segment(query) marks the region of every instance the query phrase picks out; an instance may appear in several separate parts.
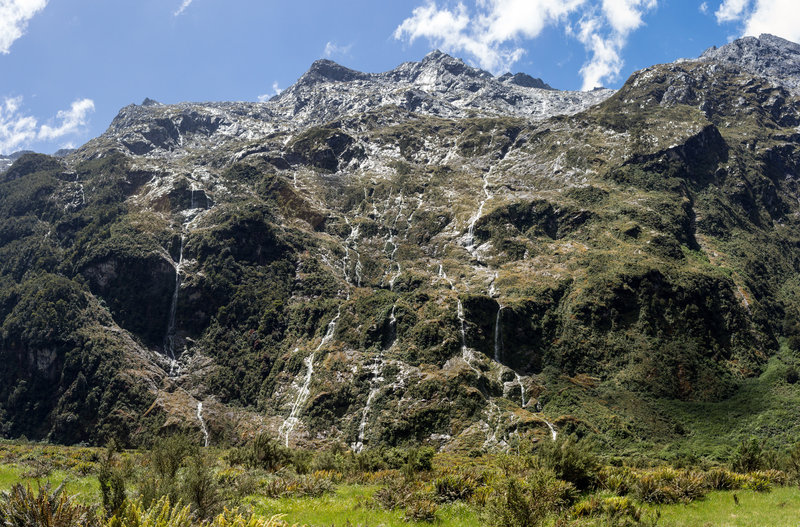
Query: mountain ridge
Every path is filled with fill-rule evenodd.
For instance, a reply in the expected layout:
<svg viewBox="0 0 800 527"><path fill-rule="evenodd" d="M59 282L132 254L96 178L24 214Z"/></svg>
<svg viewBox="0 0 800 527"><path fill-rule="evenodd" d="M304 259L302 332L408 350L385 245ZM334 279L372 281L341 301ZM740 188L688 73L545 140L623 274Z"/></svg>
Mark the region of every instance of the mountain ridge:
<svg viewBox="0 0 800 527"><path fill-rule="evenodd" d="M800 341L800 285L795 278L800 267L800 142L797 131L800 102L788 89L728 61L699 60L657 65L635 72L618 91L560 92L523 77L493 76L439 52L381 74L364 74L320 60L293 86L266 103L143 104L125 106L106 132L63 159L24 155L0 181L0 357L1 433L73 442L120 436L130 445L178 428L200 436L196 407L201 406L212 442L235 442L261 429L287 442L319 446L338 442L355 449L420 442L445 450L505 450L523 437L537 442L557 433L591 435L611 449L635 448L642 437L656 444L679 443L701 428L683 428L687 413L723 405L776 361L781 368L794 361L786 343ZM731 418L730 442L748 425L740 418ZM798 431L792 423L777 423L783 438ZM56 332L44 329L52 312L60 322ZM86 299L65 306L58 298ZM34 420L27 413L41 399Z"/></svg>

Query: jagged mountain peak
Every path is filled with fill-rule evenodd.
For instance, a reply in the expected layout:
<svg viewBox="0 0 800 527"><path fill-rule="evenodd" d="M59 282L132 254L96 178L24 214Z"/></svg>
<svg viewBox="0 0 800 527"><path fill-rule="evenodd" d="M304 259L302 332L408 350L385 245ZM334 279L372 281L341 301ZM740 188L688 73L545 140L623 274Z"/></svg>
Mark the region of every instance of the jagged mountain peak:
<svg viewBox="0 0 800 527"><path fill-rule="evenodd" d="M341 82L345 82L362 79L369 76L367 74L345 67L329 59L320 59L313 62L310 68L300 79L297 83L312 83L328 81Z"/></svg>
<svg viewBox="0 0 800 527"><path fill-rule="evenodd" d="M498 81L524 87L551 90L555 90L553 87L546 83L540 78L535 78L527 74L521 72L514 74L508 72L497 78Z"/></svg>
<svg viewBox="0 0 800 527"><path fill-rule="evenodd" d="M800 45L785 39L769 34L763 34L758 37L749 36L738 39L718 48L712 47L705 51L697 60L704 61L713 61L735 66L753 74L767 78L773 82L783 86L795 94L800 94Z"/></svg>

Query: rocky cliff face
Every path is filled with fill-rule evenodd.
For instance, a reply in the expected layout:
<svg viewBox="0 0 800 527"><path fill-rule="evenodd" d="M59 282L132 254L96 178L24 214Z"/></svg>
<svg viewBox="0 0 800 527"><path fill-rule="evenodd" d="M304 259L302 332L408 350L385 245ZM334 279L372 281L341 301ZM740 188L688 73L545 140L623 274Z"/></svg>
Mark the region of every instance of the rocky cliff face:
<svg viewBox="0 0 800 527"><path fill-rule="evenodd" d="M725 64L735 66L760 77L766 78L775 83L784 87L795 95L800 94L800 45L769 34L763 34L759 37L744 37L719 48L713 47L705 51L698 60Z"/></svg>
<svg viewBox="0 0 800 527"><path fill-rule="evenodd" d="M194 412L200 400L213 444L265 429L290 444L345 443L354 449L421 441L445 449L503 449L521 437L548 438L551 426L562 432L597 435L618 448L643 436L666 442L680 435L676 414L655 414L658 401L720 401L735 393L741 380L759 373L781 338L794 336L798 289L798 100L784 84L705 54L702 60L655 66L635 73L619 91L561 92L523 74L496 77L436 51L423 59L377 75L358 72L320 60L293 86L267 103L146 104L124 107L107 132L61 160L40 156L24 156L0 180L2 356L8 359L0 395L6 433L86 441L72 422L95 414L89 433L121 434L133 443L163 427L202 431ZM50 333L30 328L50 310L73 322ZM42 402L34 426L24 413L56 376L60 381ZM86 300L74 314L57 301L64 288ZM39 304L33 291L43 280L54 292ZM88 393L94 393L89 412L75 405Z"/></svg>

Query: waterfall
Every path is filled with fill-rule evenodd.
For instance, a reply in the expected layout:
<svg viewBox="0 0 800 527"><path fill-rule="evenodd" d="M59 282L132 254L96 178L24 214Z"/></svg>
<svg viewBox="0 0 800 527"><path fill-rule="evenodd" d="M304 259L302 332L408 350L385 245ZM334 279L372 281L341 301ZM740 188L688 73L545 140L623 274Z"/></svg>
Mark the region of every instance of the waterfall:
<svg viewBox="0 0 800 527"><path fill-rule="evenodd" d="M521 406L523 409L526 405L526 403L525 396L526 396L525 389L524 385L523 385L521 376L517 373L515 372L516 379L521 391Z"/></svg>
<svg viewBox="0 0 800 527"><path fill-rule="evenodd" d="M173 376L176 363L175 350L176 316L179 291L181 284L181 271L183 263L183 255L185 236L181 235L180 241L179 258L175 264L175 284L168 316L168 320L166 333L164 341L164 351L171 361L170 372L170 376Z"/></svg>
<svg viewBox="0 0 800 527"><path fill-rule="evenodd" d="M500 327L501 317L501 313L504 307L500 304L497 312L495 323L494 340L494 358L495 362L501 362L502 342L502 337Z"/></svg>
<svg viewBox="0 0 800 527"><path fill-rule="evenodd" d="M299 421L299 416L305 405L310 394L310 386L312 379L314 367L314 361L316 353L332 339L335 331L335 328L341 313L340 307L335 317L329 322L326 332L317 348L303 361L307 368L305 378L303 384L300 388L291 409L289 417L286 419L279 429L279 436L285 436L285 445L289 447L289 439L293 430Z"/></svg>
<svg viewBox="0 0 800 527"><path fill-rule="evenodd" d="M472 360L474 359L474 355L468 347L466 343L466 333L465 328L466 322L462 303L460 298L457 297L457 316L460 326L461 345L462 357L469 367L479 375L481 375L480 371L472 365ZM443 269L442 264L439 264L438 273L439 277L448 282L450 289L455 291L454 283L449 278Z"/></svg>
<svg viewBox="0 0 800 527"><path fill-rule="evenodd" d="M342 264L344 274L346 281L352 285L352 282L350 277L349 268L351 245L353 246L352 250L356 255L356 262L354 271L356 279L356 285L361 288L362 277L361 273L363 268L361 263L357 240L360 234L360 227L358 226L353 227L347 217L344 217L345 221L351 230L344 243L345 253Z"/></svg>
<svg viewBox="0 0 800 527"><path fill-rule="evenodd" d="M204 436L204 447L209 447L209 434L204 420L202 414L202 410L203 406L202 402L198 401L197 408L197 417L200 423L201 429Z"/></svg>
<svg viewBox="0 0 800 527"><path fill-rule="evenodd" d="M557 437L557 432L553 424L546 419L543 414L541 418L545 423L548 427L550 431L552 441L555 441ZM541 415L542 409L542 405L538 402L536 404L536 409Z"/></svg>
<svg viewBox="0 0 800 527"><path fill-rule="evenodd" d="M467 250L475 257L474 230L475 225L482 215L485 204L492 196L488 189L488 175L483 176L483 190L485 197L480 203L478 210L471 220L468 226L468 239Z"/></svg>

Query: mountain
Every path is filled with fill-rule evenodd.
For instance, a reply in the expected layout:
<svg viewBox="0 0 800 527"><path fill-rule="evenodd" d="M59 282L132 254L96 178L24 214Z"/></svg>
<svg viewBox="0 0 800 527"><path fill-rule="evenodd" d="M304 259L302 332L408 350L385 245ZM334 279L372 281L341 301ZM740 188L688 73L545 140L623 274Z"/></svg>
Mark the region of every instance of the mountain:
<svg viewBox="0 0 800 527"><path fill-rule="evenodd" d="M70 442L118 439L132 445L169 430L209 431L212 443L233 442L262 429L290 444L320 446L337 441L357 450L383 445L423 442L444 450L505 449L520 439L543 440L554 432L593 436L612 450L663 447L710 436L719 446L752 432L785 439L797 434L797 419L773 420L794 411L782 373L795 364L800 342L800 196L798 187L800 106L783 60L792 46L762 36L758 54L716 49L695 60L658 65L636 72L619 91L562 92L523 74L494 76L437 51L385 73L362 73L319 60L293 86L265 103L160 104L151 100L123 108L105 133L62 158L28 153L0 177L0 434ZM744 50L750 40L729 44Z"/></svg>

